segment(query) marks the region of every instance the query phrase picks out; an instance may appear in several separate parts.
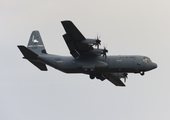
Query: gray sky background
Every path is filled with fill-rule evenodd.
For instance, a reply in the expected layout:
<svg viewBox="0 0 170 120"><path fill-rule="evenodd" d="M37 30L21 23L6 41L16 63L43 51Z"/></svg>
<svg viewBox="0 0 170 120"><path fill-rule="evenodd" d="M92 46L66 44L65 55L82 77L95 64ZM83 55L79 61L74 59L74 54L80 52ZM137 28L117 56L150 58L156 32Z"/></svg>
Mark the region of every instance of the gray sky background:
<svg viewBox="0 0 170 120"><path fill-rule="evenodd" d="M0 0L0 39L1 43L0 52L0 65L1 69L0 82L0 120L161 120L169 120L170 100L169 87L170 83L169 72L169 65L170 57L169 53L170 37L170 0L92 0L81 1L79 0L18 0ZM65 32L60 22L63 20L72 20L82 33L88 38L94 38L98 35L101 36L102 46L106 44L109 51L108 55L145 55L150 57L152 61L158 63L158 68L145 74L145 77L138 74L130 74L125 88L117 87L112 84L108 81L90 80L89 76L78 74L66 74L49 67L47 72L42 72L27 61L22 59L22 55L16 46L22 44L27 45L30 35L33 30L39 30L48 53L63 55L70 55L67 47L62 37Z"/></svg>

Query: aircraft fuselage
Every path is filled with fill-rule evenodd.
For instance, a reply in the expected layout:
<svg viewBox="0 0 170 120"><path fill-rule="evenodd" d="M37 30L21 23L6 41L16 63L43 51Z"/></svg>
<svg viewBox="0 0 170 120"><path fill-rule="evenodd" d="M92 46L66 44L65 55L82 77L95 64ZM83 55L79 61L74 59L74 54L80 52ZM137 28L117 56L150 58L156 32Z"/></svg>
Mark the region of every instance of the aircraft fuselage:
<svg viewBox="0 0 170 120"><path fill-rule="evenodd" d="M76 59L70 56L62 56L45 54L43 55L39 55L37 59L46 64L47 64L52 67L66 73L101 73L106 72L127 73L139 73L151 70L157 67L157 65L151 61L148 57L142 56L127 55L123 56L124 55L118 56L107 56L107 58L101 57L103 56L93 57L80 57L76 58Z"/></svg>

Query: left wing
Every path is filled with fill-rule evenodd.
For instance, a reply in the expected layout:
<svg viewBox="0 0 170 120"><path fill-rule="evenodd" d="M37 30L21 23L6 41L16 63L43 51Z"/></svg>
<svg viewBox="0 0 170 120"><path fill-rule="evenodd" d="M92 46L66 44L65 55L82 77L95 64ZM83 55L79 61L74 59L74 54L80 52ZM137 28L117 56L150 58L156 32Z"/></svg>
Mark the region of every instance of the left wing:
<svg viewBox="0 0 170 120"><path fill-rule="evenodd" d="M83 35L71 21L63 21L61 22L67 34L71 35L71 36L74 40L78 42L79 40L79 42L85 40L86 39Z"/></svg>
<svg viewBox="0 0 170 120"><path fill-rule="evenodd" d="M111 82L115 85L118 86L125 86L125 84L121 81L119 76L117 76L113 73L104 73L103 75Z"/></svg>
<svg viewBox="0 0 170 120"><path fill-rule="evenodd" d="M94 52L90 52L94 50L94 49L91 45L87 44L85 44L86 39L83 35L71 21L63 21L61 22L66 32L67 33L63 35L63 37L70 51L70 53L73 57L84 56L89 56Z"/></svg>

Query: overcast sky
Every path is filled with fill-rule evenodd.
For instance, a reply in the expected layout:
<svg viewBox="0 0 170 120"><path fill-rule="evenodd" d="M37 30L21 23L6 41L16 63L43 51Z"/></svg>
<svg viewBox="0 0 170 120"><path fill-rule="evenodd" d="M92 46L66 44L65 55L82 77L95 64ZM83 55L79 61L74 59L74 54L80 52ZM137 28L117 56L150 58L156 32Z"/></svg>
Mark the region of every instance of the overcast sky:
<svg viewBox="0 0 170 120"><path fill-rule="evenodd" d="M0 48L0 66L1 70L0 81L0 120L161 120L170 120L170 87L169 69L170 55L170 0L85 0L27 0L0 0L0 39L1 43ZM61 24L61 20L71 20L87 38L96 38L97 35L101 36L102 46L106 45L110 55L145 55L151 58L152 61L158 63L158 68L152 71L147 72L143 77L138 74L129 74L128 79L124 88L115 86L108 81L90 80L89 76L78 74L66 74L49 67L47 72L42 72L26 60L22 59L22 55L16 45L27 45L30 35L33 30L39 30L47 51L49 53L61 55L70 55L67 47L62 37L65 32Z"/></svg>

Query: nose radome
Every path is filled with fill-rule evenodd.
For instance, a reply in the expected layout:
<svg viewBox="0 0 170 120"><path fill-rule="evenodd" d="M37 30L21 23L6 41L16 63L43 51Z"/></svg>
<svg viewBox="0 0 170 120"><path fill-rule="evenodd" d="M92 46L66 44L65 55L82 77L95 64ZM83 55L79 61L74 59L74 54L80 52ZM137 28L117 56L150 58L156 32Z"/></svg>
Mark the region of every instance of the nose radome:
<svg viewBox="0 0 170 120"><path fill-rule="evenodd" d="M157 68L157 64L155 63L153 63L153 69Z"/></svg>

